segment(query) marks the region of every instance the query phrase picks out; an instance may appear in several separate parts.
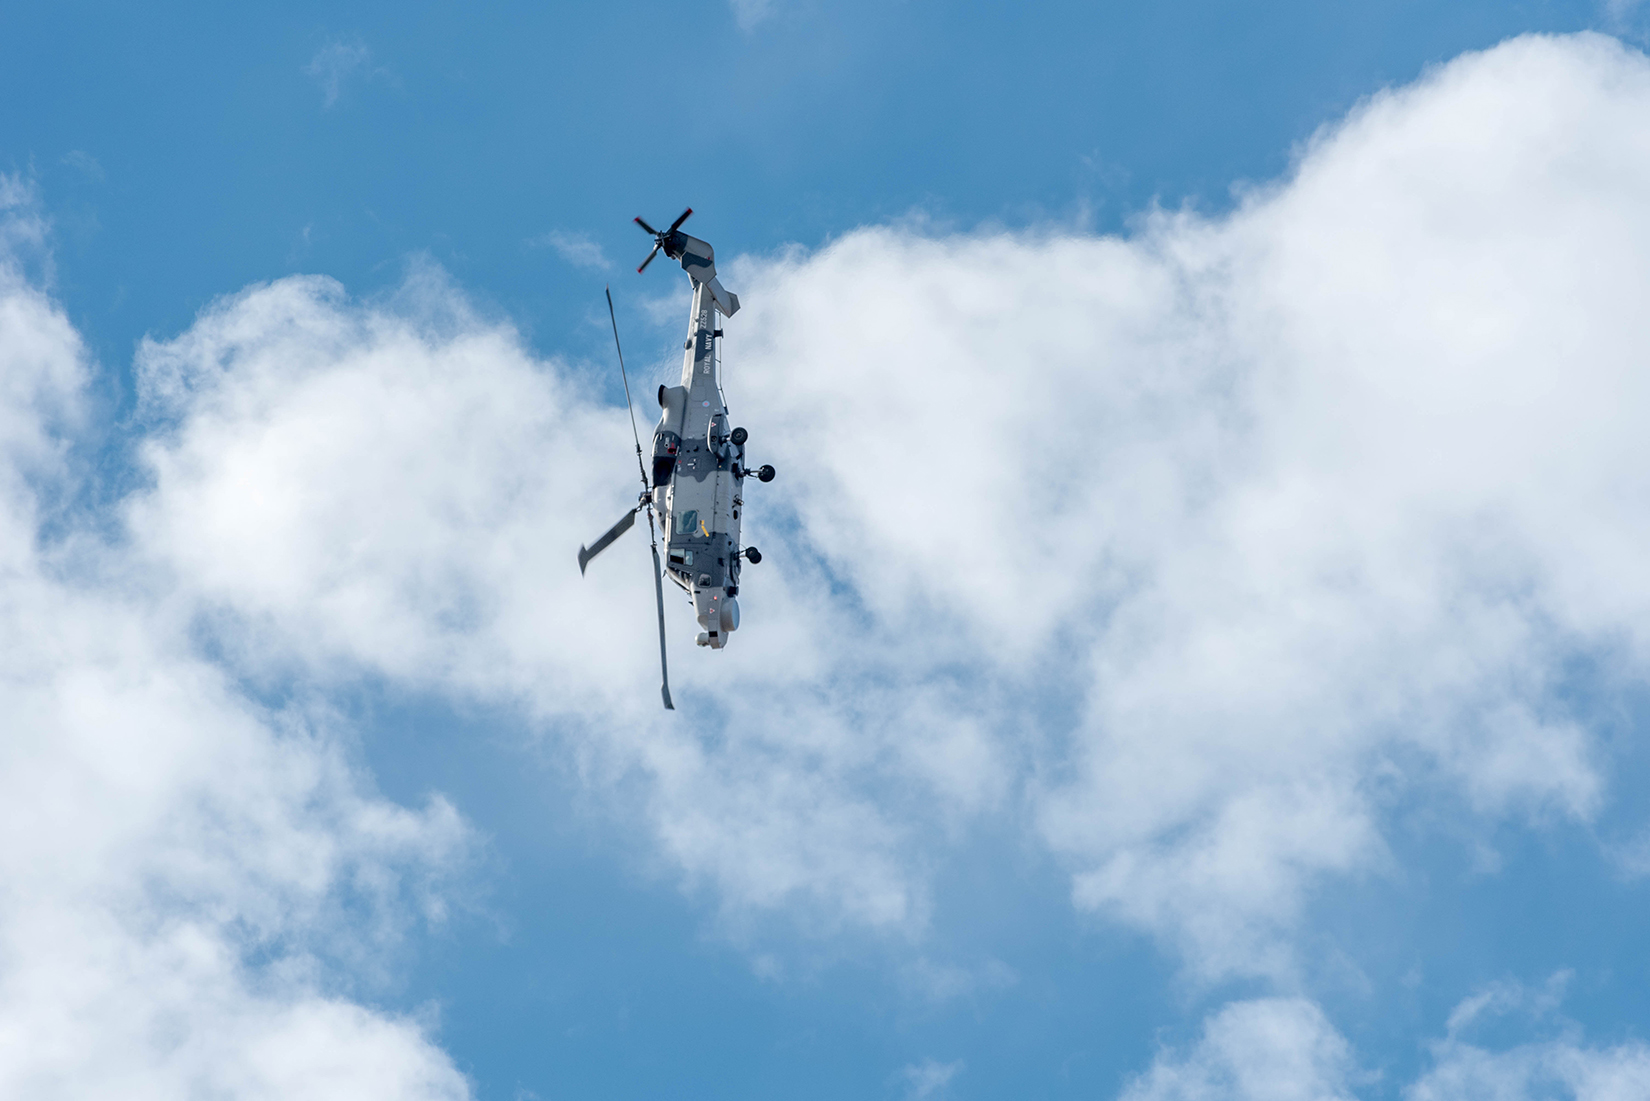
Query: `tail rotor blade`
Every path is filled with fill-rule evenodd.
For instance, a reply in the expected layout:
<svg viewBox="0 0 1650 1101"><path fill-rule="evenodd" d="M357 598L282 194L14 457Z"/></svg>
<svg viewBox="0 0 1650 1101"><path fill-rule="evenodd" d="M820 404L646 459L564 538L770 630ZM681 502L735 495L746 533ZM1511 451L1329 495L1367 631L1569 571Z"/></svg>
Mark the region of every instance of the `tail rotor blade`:
<svg viewBox="0 0 1650 1101"><path fill-rule="evenodd" d="M650 234L657 236L657 231L646 222L639 216L633 219L640 227Z"/></svg>
<svg viewBox="0 0 1650 1101"><path fill-rule="evenodd" d="M657 544L652 547L655 570L656 591L660 636L661 668L661 691L664 708L668 710L675 710L669 691L663 594L662 589L662 573Z"/></svg>
<svg viewBox="0 0 1650 1101"><path fill-rule="evenodd" d="M582 576L589 561L598 555L633 526L638 506L627 513L588 549L581 545L578 554L578 559Z"/></svg>
<svg viewBox="0 0 1650 1101"><path fill-rule="evenodd" d="M671 225L667 233L674 233L685 221L693 213L692 208L687 208Z"/></svg>
<svg viewBox="0 0 1650 1101"><path fill-rule="evenodd" d="M637 269L638 273L642 273L659 251L659 247L656 243L653 249L641 265Z"/></svg>

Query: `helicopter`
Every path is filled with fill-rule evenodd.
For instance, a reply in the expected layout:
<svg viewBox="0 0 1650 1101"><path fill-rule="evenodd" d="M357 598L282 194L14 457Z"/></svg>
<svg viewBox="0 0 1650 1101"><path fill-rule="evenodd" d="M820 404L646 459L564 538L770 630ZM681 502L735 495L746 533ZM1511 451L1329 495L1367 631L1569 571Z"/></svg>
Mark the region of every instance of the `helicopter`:
<svg viewBox="0 0 1650 1101"><path fill-rule="evenodd" d="M763 557L757 548L740 546L740 528L745 480L751 474L764 483L774 480L775 468L767 464L753 470L746 464L747 429L731 426L721 385L718 316L731 318L740 308L739 298L725 289L717 278L712 246L679 230L693 212L689 207L665 231L657 231L639 216L634 222L654 237L654 246L637 270L641 274L660 251L680 264L689 277L693 293L680 386L659 385L657 399L662 411L653 435L651 471L643 456L609 288L607 297L642 483L638 504L589 547L581 545L577 556L582 577L589 562L632 527L639 512L647 512L653 555L660 638L663 707L674 710L668 684L663 579L667 577L689 595L699 626L697 645L720 650L741 622L737 597L743 564L758 564ZM667 552L662 566L658 549L661 535Z"/></svg>

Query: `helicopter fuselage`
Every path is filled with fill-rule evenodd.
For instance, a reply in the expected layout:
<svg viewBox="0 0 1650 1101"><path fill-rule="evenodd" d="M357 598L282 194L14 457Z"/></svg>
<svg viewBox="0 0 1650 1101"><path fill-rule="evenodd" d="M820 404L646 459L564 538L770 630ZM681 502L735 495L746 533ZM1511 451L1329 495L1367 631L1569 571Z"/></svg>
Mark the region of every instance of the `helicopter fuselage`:
<svg viewBox="0 0 1650 1101"><path fill-rule="evenodd" d="M720 309L714 276L710 283L694 279L692 307L680 385L659 387L661 416L653 437L652 497L655 510L663 518L667 576L690 595L700 627L698 644L721 649L740 621L737 596L741 562L740 520L743 509L744 443L734 443L721 388L718 320Z"/></svg>

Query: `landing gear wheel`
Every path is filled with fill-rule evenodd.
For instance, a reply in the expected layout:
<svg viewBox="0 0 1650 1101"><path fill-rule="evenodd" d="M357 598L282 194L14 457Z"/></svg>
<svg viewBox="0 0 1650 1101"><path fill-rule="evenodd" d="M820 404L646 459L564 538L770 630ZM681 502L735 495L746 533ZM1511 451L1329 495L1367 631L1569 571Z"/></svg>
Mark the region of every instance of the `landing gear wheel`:
<svg viewBox="0 0 1650 1101"><path fill-rule="evenodd" d="M754 547L746 547L743 552L743 556L746 562L753 564L759 564L762 559L762 555L758 549Z"/></svg>
<svg viewBox="0 0 1650 1101"><path fill-rule="evenodd" d="M773 466L764 464L758 471L758 477L760 481L765 483L770 482L775 478L776 472Z"/></svg>
<svg viewBox="0 0 1650 1101"><path fill-rule="evenodd" d="M748 439L748 433L746 429L742 427L737 427L732 430L730 437L732 443L738 447L746 443Z"/></svg>

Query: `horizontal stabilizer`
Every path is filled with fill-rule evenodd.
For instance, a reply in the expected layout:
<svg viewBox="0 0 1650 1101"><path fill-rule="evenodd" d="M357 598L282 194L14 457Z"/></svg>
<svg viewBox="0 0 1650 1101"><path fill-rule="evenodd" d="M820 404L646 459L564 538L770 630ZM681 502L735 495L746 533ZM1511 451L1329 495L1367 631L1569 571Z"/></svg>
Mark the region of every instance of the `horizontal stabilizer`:
<svg viewBox="0 0 1650 1101"><path fill-rule="evenodd" d="M723 288L718 279L713 275L708 281L707 285L714 299L719 310L723 316L730 317L738 311L739 305L737 297Z"/></svg>

